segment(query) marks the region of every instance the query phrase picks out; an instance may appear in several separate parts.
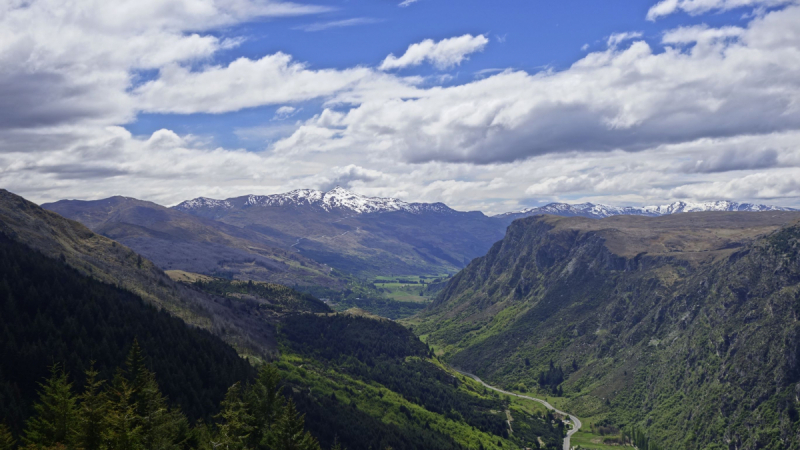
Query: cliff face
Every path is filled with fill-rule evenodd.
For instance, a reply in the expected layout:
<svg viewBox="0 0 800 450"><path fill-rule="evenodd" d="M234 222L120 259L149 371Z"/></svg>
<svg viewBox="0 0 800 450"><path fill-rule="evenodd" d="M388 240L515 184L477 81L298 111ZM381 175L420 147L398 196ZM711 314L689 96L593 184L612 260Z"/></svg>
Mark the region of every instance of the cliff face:
<svg viewBox="0 0 800 450"><path fill-rule="evenodd" d="M800 228L797 213L705 213L656 218L623 217L599 220L572 218L536 217L513 222L504 240L496 244L487 255L474 261L450 283L414 329L444 351L448 361L503 385L547 393L563 390L577 415L606 417L620 425L641 427L658 441L674 443L666 448L798 448L798 401L800 374L800 259Z"/></svg>

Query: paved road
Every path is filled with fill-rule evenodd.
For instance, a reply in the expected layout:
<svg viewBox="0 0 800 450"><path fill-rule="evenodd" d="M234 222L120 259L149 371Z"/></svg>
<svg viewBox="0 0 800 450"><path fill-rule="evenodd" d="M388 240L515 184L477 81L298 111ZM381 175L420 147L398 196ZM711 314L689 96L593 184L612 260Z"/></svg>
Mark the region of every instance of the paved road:
<svg viewBox="0 0 800 450"><path fill-rule="evenodd" d="M453 368L456 371L475 380L488 388L501 393L531 400L541 403L548 409L565 416L569 416L574 425L572 430L569 430L565 439L563 449L566 450L570 450L571 446L570 444L571 436L579 430L582 425L579 419L572 415L557 409L546 401L528 396L517 394L503 390L487 384L478 377L476 375Z"/></svg>

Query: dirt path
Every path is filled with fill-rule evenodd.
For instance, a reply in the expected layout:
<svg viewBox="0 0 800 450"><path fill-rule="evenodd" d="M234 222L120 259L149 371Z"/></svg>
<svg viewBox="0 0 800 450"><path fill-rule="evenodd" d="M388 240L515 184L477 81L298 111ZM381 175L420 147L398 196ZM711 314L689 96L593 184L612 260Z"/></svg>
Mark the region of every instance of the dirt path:
<svg viewBox="0 0 800 450"><path fill-rule="evenodd" d="M475 380L487 388L505 394L527 399L538 402L545 406L546 408L564 416L568 416L574 425L572 429L567 432L566 438L565 436L563 450L570 450L571 448L570 440L572 435L576 433L582 426L581 422L577 417L557 409L546 401L532 397L513 393L495 387L487 384L478 377L476 375L453 368L456 371Z"/></svg>

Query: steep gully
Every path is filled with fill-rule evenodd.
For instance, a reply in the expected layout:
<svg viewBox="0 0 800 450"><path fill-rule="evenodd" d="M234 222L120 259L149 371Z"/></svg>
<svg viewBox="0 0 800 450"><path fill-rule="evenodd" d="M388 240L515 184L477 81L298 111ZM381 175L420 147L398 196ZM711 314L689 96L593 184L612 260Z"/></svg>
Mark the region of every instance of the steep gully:
<svg viewBox="0 0 800 450"><path fill-rule="evenodd" d="M476 375L453 368L456 371L475 380L487 388L501 393L538 402L545 406L548 409L553 411L558 414L569 417L573 424L573 428L567 432L567 435L564 440L563 450L571 450L570 440L572 435L576 433L582 426L581 422L577 417L557 409L546 401L528 396L512 393L487 384L478 377Z"/></svg>

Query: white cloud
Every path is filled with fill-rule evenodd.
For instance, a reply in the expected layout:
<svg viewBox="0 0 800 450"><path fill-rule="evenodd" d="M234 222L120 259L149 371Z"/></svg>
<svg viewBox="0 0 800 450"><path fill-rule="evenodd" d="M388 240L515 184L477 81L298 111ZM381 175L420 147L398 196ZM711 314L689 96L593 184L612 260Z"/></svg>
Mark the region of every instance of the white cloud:
<svg viewBox="0 0 800 450"><path fill-rule="evenodd" d="M654 20L660 17L669 15L681 10L691 15L696 15L716 10L723 11L743 7L771 7L783 5L796 2L794 0L663 0L658 3L649 9L647 16L647 20Z"/></svg>
<svg viewBox="0 0 800 450"><path fill-rule="evenodd" d="M134 118L138 108L128 90L137 82L138 71L155 70L174 64L189 64L204 60L219 51L237 45L238 40L219 37L207 32L246 21L278 16L310 14L324 11L328 9L285 2L255 0L113 0L32 0L24 2L14 1L0 3L0 78L0 95L6 104L13 104L14 108L0 108L0 128L48 127L79 123L100 125L126 123Z"/></svg>
<svg viewBox="0 0 800 450"><path fill-rule="evenodd" d="M225 38L225 27L271 12L299 14L318 10L298 5L239 0L222 5L210 0L92 3L86 14L57 14L79 4L74 2L59 10L56 0L33 0L28 8L7 8L0 16L0 96L8 106L0 106L0 185L39 201L129 195L169 204L197 196L222 197L342 184L368 195L397 196L413 201L444 201L459 209L504 212L530 200L558 200L640 204L719 197L800 206L797 188L800 156L800 6L759 15L743 27L681 27L665 33L660 44L637 41L623 47L617 37L606 50L590 53L567 69L531 73L519 70L488 71L461 84L440 78L402 77L363 66L337 70L315 68L279 53L217 65L211 61L222 50L239 44L238 38ZM208 136L180 135L166 129L140 138L119 127L141 112L184 113L221 113L265 105L279 106L274 119L289 118L306 99L325 106L309 120L274 122L267 115L262 125L233 130L243 142L258 142L266 148L258 153L215 147ZM434 52L419 44L389 63L401 66L426 62L451 67L470 55L466 49L486 46L468 34L460 44Z"/></svg>
<svg viewBox="0 0 800 450"><path fill-rule="evenodd" d="M395 57L392 53L380 65L379 70L390 70L419 65L426 61L441 69L446 69L458 65L466 59L469 54L482 51L489 42L488 38L483 35L474 36L470 35L463 36L446 39L436 42L430 39L411 45L401 57Z"/></svg>
<svg viewBox="0 0 800 450"><path fill-rule="evenodd" d="M341 28L367 24L380 23L379 19L364 17L354 18L341 20L324 22L319 22L301 26L294 28L296 29L309 32L314 32L326 30L334 28Z"/></svg>
<svg viewBox="0 0 800 450"><path fill-rule="evenodd" d="M420 0L404 0L398 5L401 7L407 7L414 3L415 3Z"/></svg>
<svg viewBox="0 0 800 450"><path fill-rule="evenodd" d="M644 34L641 32L625 32L621 33L615 33L609 36L607 40L607 47L616 47L623 42L630 40L641 38Z"/></svg>
<svg viewBox="0 0 800 450"><path fill-rule="evenodd" d="M293 116L302 110L302 108L298 108L290 106L282 106L276 110L273 120L284 120L288 118Z"/></svg>
<svg viewBox="0 0 800 450"><path fill-rule="evenodd" d="M209 66L195 72L187 67L175 64L163 67L158 78L143 84L133 91L141 111L188 114L197 112L222 113L258 106L300 101L333 95L339 92L359 90L366 95L372 85L381 86L381 90L392 87L399 93L407 83L366 68L357 68L342 70L309 70L305 64L292 61L292 57L281 52L255 60L240 58L225 66Z"/></svg>
<svg viewBox="0 0 800 450"><path fill-rule="evenodd" d="M442 161L484 164L519 160L550 152L627 150L636 151L664 144L692 141L699 138L775 132L800 128L800 48L800 7L791 7L753 20L746 29L685 29L665 35L667 43L703 38L704 44L656 52L642 40L623 50L614 48L590 54L566 70L531 74L520 71L509 71L465 84L421 91L415 97L387 98L363 103L347 111L335 129L324 132L313 122L297 132L314 141L307 151L324 151L341 148L382 150L408 162ZM708 39L712 35L735 36L731 39ZM279 150L292 147L288 142L275 144ZM327 133L336 138L327 141Z"/></svg>

